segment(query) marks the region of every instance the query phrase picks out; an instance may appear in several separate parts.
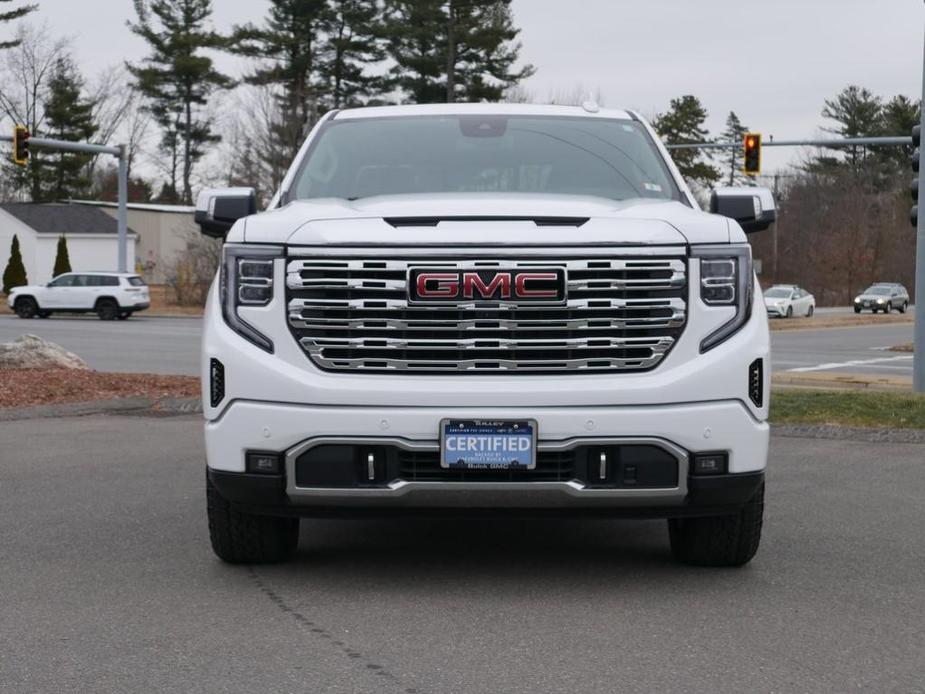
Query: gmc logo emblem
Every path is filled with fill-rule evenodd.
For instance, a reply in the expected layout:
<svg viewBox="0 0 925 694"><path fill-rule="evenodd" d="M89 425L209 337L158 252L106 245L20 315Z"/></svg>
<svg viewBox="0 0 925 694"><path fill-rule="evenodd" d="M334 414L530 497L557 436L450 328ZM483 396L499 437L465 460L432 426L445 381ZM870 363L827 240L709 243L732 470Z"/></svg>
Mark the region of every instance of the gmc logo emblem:
<svg viewBox="0 0 925 694"><path fill-rule="evenodd" d="M413 269L409 271L409 298L411 302L460 303L474 301L492 302L497 301L509 301L521 303L562 303L565 299L565 271L560 268L525 269L489 269L467 270Z"/></svg>

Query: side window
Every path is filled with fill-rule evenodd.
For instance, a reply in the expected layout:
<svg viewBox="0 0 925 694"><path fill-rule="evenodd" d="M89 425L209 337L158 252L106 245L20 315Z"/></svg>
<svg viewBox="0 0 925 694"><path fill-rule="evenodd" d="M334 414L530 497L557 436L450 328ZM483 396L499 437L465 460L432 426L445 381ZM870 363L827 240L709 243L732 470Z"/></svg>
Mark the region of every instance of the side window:
<svg viewBox="0 0 925 694"><path fill-rule="evenodd" d="M95 287L100 286L101 282L99 276L87 275L89 276L85 276L85 282L84 286L89 287Z"/></svg>
<svg viewBox="0 0 925 694"><path fill-rule="evenodd" d="M101 285L109 287L110 286L119 286L119 278L114 276L101 276Z"/></svg>
<svg viewBox="0 0 925 694"><path fill-rule="evenodd" d="M75 276L73 275L66 275L58 278L54 280L51 284L51 286L56 287L70 287L74 286Z"/></svg>
<svg viewBox="0 0 925 694"><path fill-rule="evenodd" d="M73 285L71 286L78 287L85 287L89 286L90 277L86 275L75 275L74 278Z"/></svg>

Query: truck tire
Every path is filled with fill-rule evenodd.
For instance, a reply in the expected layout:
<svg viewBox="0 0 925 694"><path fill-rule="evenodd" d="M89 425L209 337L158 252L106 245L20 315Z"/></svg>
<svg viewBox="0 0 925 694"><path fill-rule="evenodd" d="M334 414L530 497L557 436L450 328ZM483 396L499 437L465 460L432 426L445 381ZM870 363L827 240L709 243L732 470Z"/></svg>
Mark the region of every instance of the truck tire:
<svg viewBox="0 0 925 694"><path fill-rule="evenodd" d="M285 560L293 554L298 544L299 530L299 520L295 518L265 516L247 513L236 508L222 496L207 477L207 507L210 538L213 551L223 561L234 564L243 563L270 563Z"/></svg>
<svg viewBox="0 0 925 694"><path fill-rule="evenodd" d="M669 519L669 535L673 557L683 563L701 566L732 567L743 566L753 558L759 546L763 517L764 483L738 513L730 515L695 518L681 518Z"/></svg>

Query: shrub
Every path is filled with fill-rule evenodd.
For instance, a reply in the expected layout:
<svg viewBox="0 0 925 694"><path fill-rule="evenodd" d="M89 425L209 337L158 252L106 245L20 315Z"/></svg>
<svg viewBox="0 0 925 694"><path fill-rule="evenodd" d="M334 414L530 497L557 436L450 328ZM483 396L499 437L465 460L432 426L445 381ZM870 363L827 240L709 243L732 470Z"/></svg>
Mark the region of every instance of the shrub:
<svg viewBox="0 0 925 694"><path fill-rule="evenodd" d="M12 241L9 261L6 268L3 273L2 282L2 287L3 293L8 294L12 288L23 286L28 284L27 273L22 258L18 237L14 235Z"/></svg>
<svg viewBox="0 0 925 694"><path fill-rule="evenodd" d="M71 265L69 259L69 254L66 239L63 235L58 239L56 258L53 271L53 278L63 274L68 273L72 271Z"/></svg>

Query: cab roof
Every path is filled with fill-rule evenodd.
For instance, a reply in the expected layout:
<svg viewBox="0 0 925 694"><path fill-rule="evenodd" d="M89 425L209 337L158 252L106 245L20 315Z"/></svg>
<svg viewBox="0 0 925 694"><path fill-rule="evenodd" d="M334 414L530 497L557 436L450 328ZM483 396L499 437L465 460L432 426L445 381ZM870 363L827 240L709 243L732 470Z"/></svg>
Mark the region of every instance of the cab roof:
<svg viewBox="0 0 925 694"><path fill-rule="evenodd" d="M579 106L551 105L538 105L511 103L443 103L441 104L425 104L353 108L340 111L335 114L334 120L339 120L409 116L433 116L476 115L541 116L553 117L558 116L617 119L636 119L635 115L627 111L602 108L595 110Z"/></svg>

